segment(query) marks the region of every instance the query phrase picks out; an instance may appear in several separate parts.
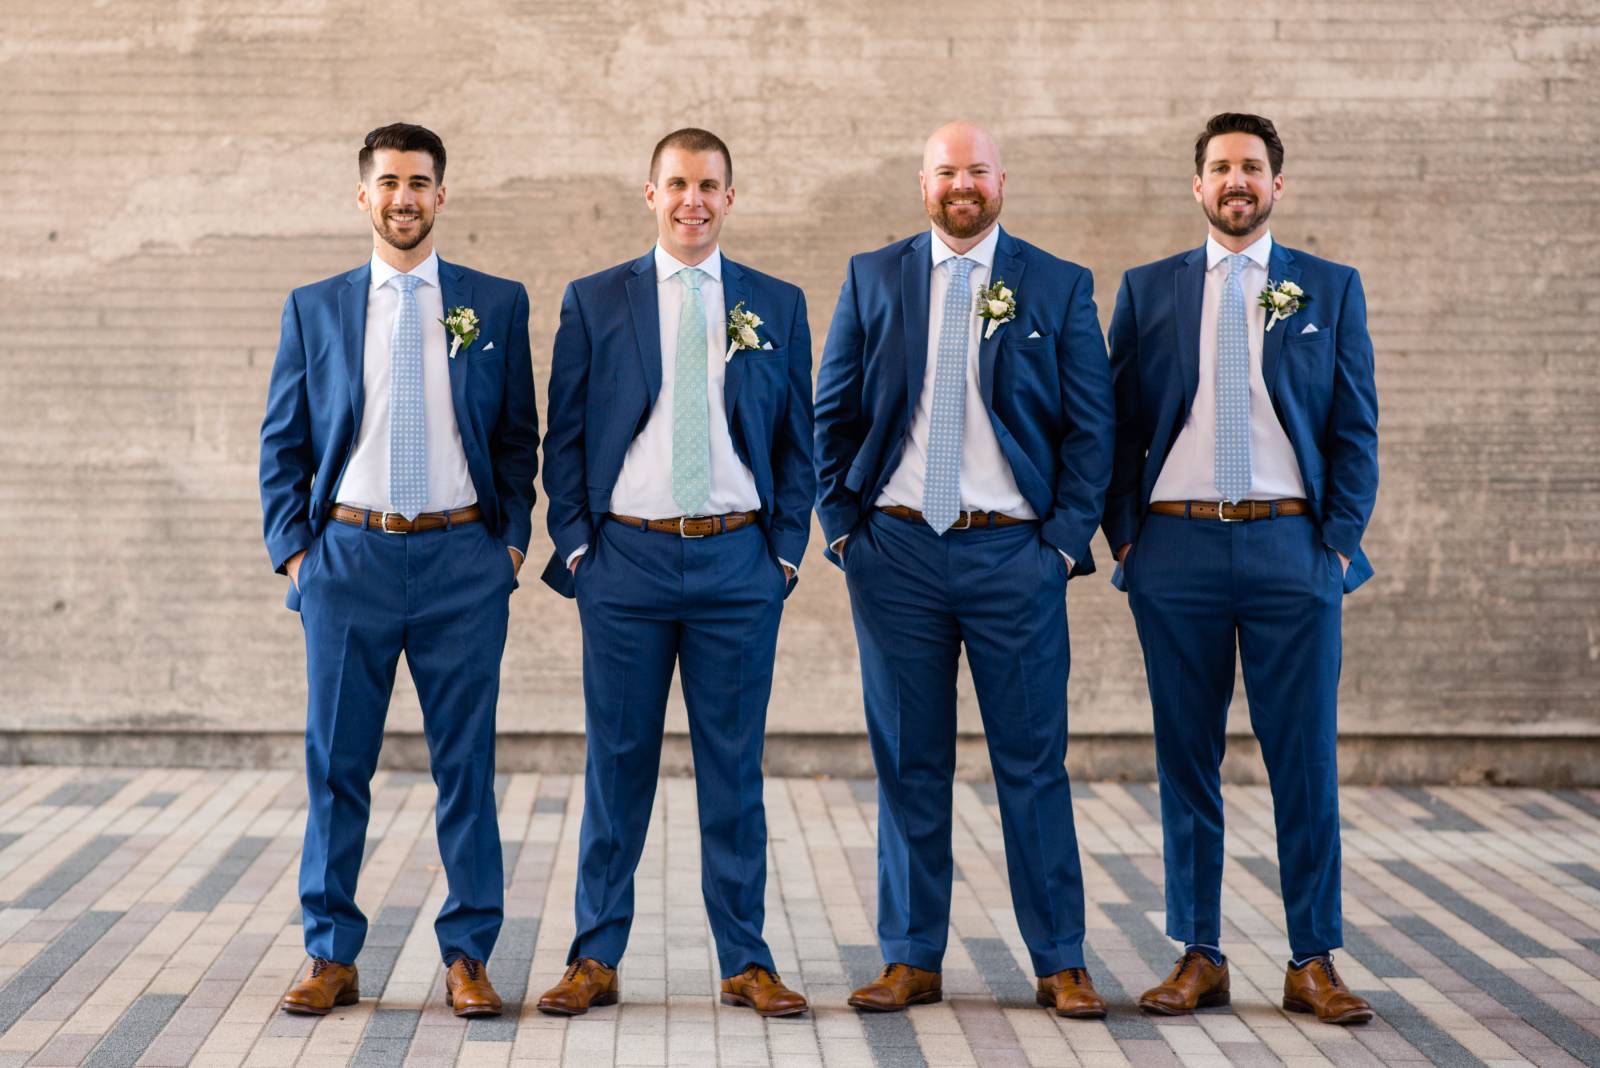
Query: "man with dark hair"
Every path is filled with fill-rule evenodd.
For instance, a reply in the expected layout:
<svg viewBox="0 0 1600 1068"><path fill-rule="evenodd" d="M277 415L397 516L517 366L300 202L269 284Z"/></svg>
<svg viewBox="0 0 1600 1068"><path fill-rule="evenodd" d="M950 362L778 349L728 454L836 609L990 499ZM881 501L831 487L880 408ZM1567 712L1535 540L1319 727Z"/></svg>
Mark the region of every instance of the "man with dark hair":
<svg viewBox="0 0 1600 1068"><path fill-rule="evenodd" d="M1153 710L1163 820L1167 934L1185 947L1169 977L1139 999L1145 1011L1171 1015L1230 1000L1228 966L1220 946L1224 829L1220 771L1237 654L1242 663L1252 723L1270 779L1290 949L1283 1005L1331 1023L1348 1024L1370 1020L1371 1008L1339 979L1330 952L1342 945L1336 723L1342 597L1373 574L1360 544L1377 492L1377 403L1363 289L1357 271L1275 243L1266 223L1284 188L1281 144L1270 121L1255 115L1214 116L1198 140L1193 192L1210 225L1205 246L1126 272L1109 331L1117 411L1116 462L1102 525L1119 562L1113 582L1127 593L1143 650Z"/></svg>
<svg viewBox="0 0 1600 1068"><path fill-rule="evenodd" d="M657 222L658 243L644 256L569 284L564 296L551 369L545 474L549 532L556 548L543 579L577 603L582 627L587 746L586 789L575 906L577 930L564 976L537 1004L547 1014L576 1015L618 999L617 972L633 919L633 881L653 806L668 689L677 666L691 733L702 844L702 887L719 961L722 1000L773 1017L804 1012L807 1000L781 982L763 934L767 836L762 798L762 749L781 608L807 543L812 492L810 334L800 289L722 257L718 237L735 199L727 148L706 131L680 130L658 145L644 193Z"/></svg>
<svg viewBox="0 0 1600 1068"><path fill-rule="evenodd" d="M289 577L288 607L299 611L306 636L308 689L306 748L309 802L299 886L309 970L282 1000L286 1012L320 1015L360 997L356 966L368 925L355 900L377 760L398 658L404 652L420 699L438 799L435 825L449 891L434 926L446 972L447 1001L460 1016L498 1015L502 1005L484 971L503 919L503 874L494 789L495 716L510 594L530 538L538 437L528 335L529 303L523 285L442 261L433 250L432 227L445 202L443 143L422 127L397 125L373 131L361 152L357 201L374 232L372 258L357 269L295 290L286 303L261 434L260 477L267 548L275 570Z"/></svg>
<svg viewBox="0 0 1600 1068"><path fill-rule="evenodd" d="M989 743L1015 915L1033 965L1038 1003L1063 1017L1103 1018L1107 1007L1085 968L1083 886L1065 758L1070 657L1066 605L1068 579L1095 570L1089 549L1110 475L1113 417L1109 378L1089 271L1019 240L998 224L1006 175L988 132L959 121L936 130L926 143L919 183L930 230L852 258L828 334L817 384L815 453L819 485L817 510L833 561L845 571L859 648L867 725L879 781L877 933L886 968L848 1000L866 1011L893 1011L941 999L953 877L951 833L958 662L965 653Z"/></svg>

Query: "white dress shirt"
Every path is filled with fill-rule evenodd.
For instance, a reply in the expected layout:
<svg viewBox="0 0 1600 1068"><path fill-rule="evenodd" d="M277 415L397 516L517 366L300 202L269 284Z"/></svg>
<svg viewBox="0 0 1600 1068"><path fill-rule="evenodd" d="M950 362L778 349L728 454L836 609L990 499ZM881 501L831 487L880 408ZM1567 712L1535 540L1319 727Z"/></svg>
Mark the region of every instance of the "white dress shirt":
<svg viewBox="0 0 1600 1068"><path fill-rule="evenodd" d="M359 431L338 489L338 503L376 511L392 511L390 492L390 346L401 295L391 281L401 273L373 253L367 306L363 358L364 405ZM421 280L414 292L421 321L423 350L424 415L427 449L428 492L424 511L435 512L465 507L478 501L467 465L452 398L448 350L437 254L433 254L409 273Z"/></svg>
<svg viewBox="0 0 1600 1068"><path fill-rule="evenodd" d="M683 514L672 493L673 441L673 400L676 376L678 330L687 289L677 273L690 267L669 254L658 244L654 250L658 305L658 330L661 365L661 390L643 429L630 444L611 496L611 511L643 519L675 518ZM720 247L696 267L706 275L698 287L706 323L707 350L706 379L710 457L710 493L701 513L712 515L759 510L760 500L752 472L740 461L733 447L724 398L727 341ZM587 543L568 556L568 566L589 548Z"/></svg>
<svg viewBox="0 0 1600 1068"><path fill-rule="evenodd" d="M951 281L953 259L961 255L975 263L969 275L968 342L960 481L962 510L996 512L1022 519L1038 518L1019 490L987 414L979 386L979 346L987 323L976 314L976 292L989 284L999 233L997 226L976 246L964 254L952 251L935 228L930 244L932 261L926 363L923 386L913 413L901 459L875 503L880 506L893 504L922 510L934 389L945 302Z"/></svg>
<svg viewBox="0 0 1600 1068"><path fill-rule="evenodd" d="M1200 323L1198 384L1189 415L1167 456L1151 493L1151 501L1220 500L1215 478L1217 336L1220 303L1228 272L1225 261L1232 253L1209 235L1206 244L1207 265ZM1251 488L1244 499L1265 500L1305 497L1305 492L1294 450L1273 408L1263 376L1262 359L1266 313L1257 300L1267 283L1272 238L1268 232L1242 252L1250 260L1240 274L1248 321ZM1274 329L1287 329L1282 321Z"/></svg>

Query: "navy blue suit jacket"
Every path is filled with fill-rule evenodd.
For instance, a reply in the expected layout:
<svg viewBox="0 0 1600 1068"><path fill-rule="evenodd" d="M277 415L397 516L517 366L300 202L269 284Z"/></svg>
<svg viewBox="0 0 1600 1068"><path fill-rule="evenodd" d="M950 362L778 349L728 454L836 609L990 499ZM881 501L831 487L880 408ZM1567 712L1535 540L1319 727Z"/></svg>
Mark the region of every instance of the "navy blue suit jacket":
<svg viewBox="0 0 1600 1068"><path fill-rule="evenodd" d="M1015 295L1017 316L979 344L979 379L985 410L1020 491L1041 520L1042 538L1074 559L1074 576L1095 570L1089 543L1099 522L1110 475L1114 418L1106 351L1093 299L1092 273L1013 237L1001 229L991 279L1002 279ZM827 557L840 565L831 545L858 526L899 464L926 374L931 267L930 232L852 258L829 331L817 383L815 451L819 518L828 544Z"/></svg>
<svg viewBox="0 0 1600 1068"><path fill-rule="evenodd" d="M570 283L564 295L552 361L543 481L548 500L548 529L556 549L542 578L564 596L574 596L573 580L565 562L570 553L592 542L606 512L629 445L645 425L660 393L662 380L660 332L654 249L639 258ZM723 257L722 286L727 310L741 302L764 321L757 335L773 348L737 351L725 368L724 403L733 449L753 475L760 503L759 521L775 556L799 565L809 537L809 513L815 487L809 451L812 430L811 343L804 296L799 288Z"/></svg>
<svg viewBox="0 0 1600 1068"><path fill-rule="evenodd" d="M1373 349L1367 329L1364 290L1354 269L1273 243L1268 268L1270 282L1293 281L1312 299L1302 309L1264 334L1262 373L1276 415L1294 449L1305 490L1325 543L1351 560L1344 587L1352 591L1374 573L1360 543L1375 502L1378 484L1377 413ZM1199 379L1199 339L1206 261L1204 246L1126 272L1111 322L1110 349L1117 409L1116 466L1105 509L1104 529L1113 551L1135 540L1167 453L1187 420Z"/></svg>
<svg viewBox="0 0 1600 1068"><path fill-rule="evenodd" d="M363 366L367 300L371 274L370 261L355 270L294 290L286 301L261 435L260 478L266 544L274 569L283 574L287 559L311 544L325 525L359 427L364 405ZM475 309L480 323L479 337L450 361L449 373L454 409L468 467L488 531L525 555L530 538L537 466L538 429L528 334L529 301L523 285L439 260L439 276L444 308L463 306Z"/></svg>

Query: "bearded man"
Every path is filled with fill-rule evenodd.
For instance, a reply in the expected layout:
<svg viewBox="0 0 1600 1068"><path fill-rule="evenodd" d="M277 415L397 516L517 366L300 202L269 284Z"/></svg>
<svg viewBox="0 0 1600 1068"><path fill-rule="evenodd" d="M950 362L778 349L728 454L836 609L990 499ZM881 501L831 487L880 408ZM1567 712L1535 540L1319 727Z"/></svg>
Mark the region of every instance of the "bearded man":
<svg viewBox="0 0 1600 1068"><path fill-rule="evenodd" d="M815 409L819 515L831 560L845 570L861 659L866 719L879 782L878 931L885 971L849 999L859 1009L886 1012L940 999L952 886L951 821L955 761L957 664L964 645L984 722L999 803L1013 903L1038 979L1037 1000L1063 1017L1102 1017L1106 1007L1084 968L1084 901L1065 758L1069 656L1065 593L1068 577L1094 571L1089 547L1111 474L1113 407L1105 347L1094 308L1091 272L1016 239L998 225L1006 176L990 134L970 124L952 122L927 141L919 183L932 230L852 258L824 348Z"/></svg>

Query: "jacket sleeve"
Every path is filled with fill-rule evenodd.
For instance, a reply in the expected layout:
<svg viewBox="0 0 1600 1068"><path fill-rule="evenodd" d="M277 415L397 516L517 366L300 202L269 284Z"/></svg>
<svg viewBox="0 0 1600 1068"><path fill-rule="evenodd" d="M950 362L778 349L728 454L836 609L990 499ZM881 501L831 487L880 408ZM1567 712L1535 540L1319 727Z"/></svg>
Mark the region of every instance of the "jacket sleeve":
<svg viewBox="0 0 1600 1068"><path fill-rule="evenodd" d="M548 501L547 527L555 547L556 557L562 561L581 546L591 543L594 535L587 493L585 431L591 345L576 285L569 284L563 297L558 328L555 336L548 399L543 482Z"/></svg>
<svg viewBox="0 0 1600 1068"><path fill-rule="evenodd" d="M505 523L502 539L525 557L531 536L531 514L535 498L535 478L538 467L538 420L529 341L529 299L524 287L518 283L515 293L507 357L506 377L501 410L489 442L495 485Z"/></svg>
<svg viewBox="0 0 1600 1068"><path fill-rule="evenodd" d="M1327 474L1322 529L1323 541L1349 559L1355 557L1375 504L1378 485L1378 418L1373 349L1367 327L1364 291L1358 272L1351 271L1336 329L1334 391L1325 448Z"/></svg>
<svg viewBox="0 0 1600 1068"><path fill-rule="evenodd" d="M811 338L804 294L797 289L787 349L787 400L775 437L772 465L774 489L769 539L776 556L796 566L801 562L810 534L810 517L816 484L812 455L813 426Z"/></svg>
<svg viewBox="0 0 1600 1068"><path fill-rule="evenodd" d="M817 486L817 510L826 545L824 555L836 564L841 563L831 547L839 538L849 534L862 519L861 496L846 486L847 475L869 430L861 401L865 338L857 303L854 259L850 263L831 322L818 372L816 392L814 461Z"/></svg>
<svg viewBox="0 0 1600 1068"><path fill-rule="evenodd" d="M1110 368L1115 409L1115 439L1111 481L1108 489L1102 525L1113 555L1135 539L1139 524L1139 495L1144 472L1145 450L1141 438L1138 408L1140 392L1137 318L1130 279L1124 274L1111 319L1109 338Z"/></svg>
<svg viewBox="0 0 1600 1068"><path fill-rule="evenodd" d="M1111 477L1114 409L1105 345L1093 297L1093 275L1081 267L1067 302L1065 327L1058 336L1057 352L1066 429L1057 447L1059 460L1053 511L1042 525L1042 537L1075 560L1073 574L1087 574L1094 570L1089 544L1102 516L1107 485Z"/></svg>
<svg viewBox="0 0 1600 1068"><path fill-rule="evenodd" d="M280 574L286 573L286 561L313 542L309 524L310 493L315 467L306 379L306 357L296 299L292 293L284 305L278 348L269 382L267 406L260 434L259 481L263 509L265 542L272 566Z"/></svg>

